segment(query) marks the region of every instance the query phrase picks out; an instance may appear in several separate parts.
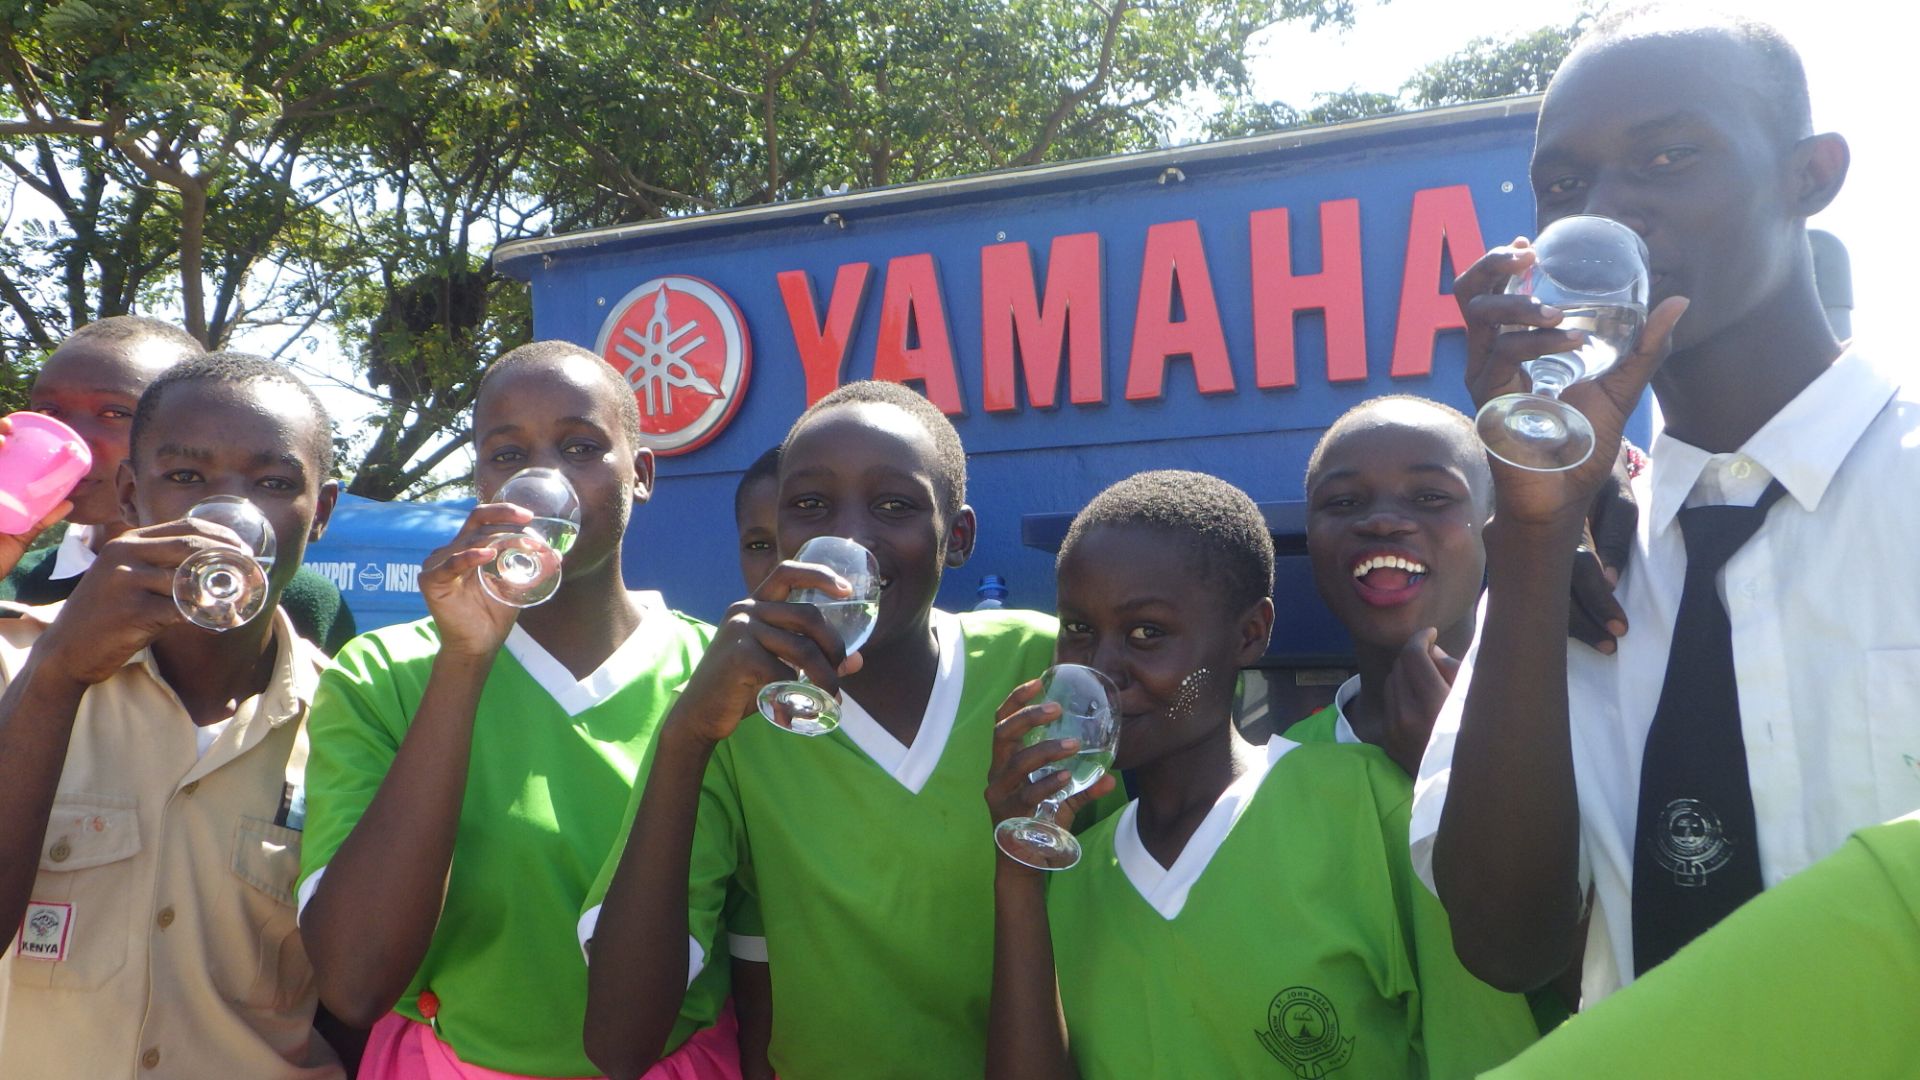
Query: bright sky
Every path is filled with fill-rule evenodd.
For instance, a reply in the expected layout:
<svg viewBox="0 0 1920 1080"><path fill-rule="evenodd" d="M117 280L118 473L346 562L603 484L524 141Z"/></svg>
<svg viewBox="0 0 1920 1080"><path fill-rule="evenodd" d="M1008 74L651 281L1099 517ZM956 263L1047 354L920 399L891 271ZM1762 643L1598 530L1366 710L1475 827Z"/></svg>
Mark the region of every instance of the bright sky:
<svg viewBox="0 0 1920 1080"><path fill-rule="evenodd" d="M1853 151L1848 183L1833 205L1811 223L1840 237L1852 255L1856 333L1893 334L1895 306L1914 288L1901 285L1905 253L1916 253L1920 232L1911 216L1897 209L1895 186L1920 175L1914 132L1920 128L1909 91L1898 83L1896 72L1911 72L1919 59L1913 46L1920 19L1911 5L1883 0L1741 0L1724 6L1777 26L1800 51L1808 72L1816 127L1845 134ZM1254 47L1258 97L1306 107L1316 92L1346 89L1395 93L1411 73L1483 36L1505 37L1571 21L1582 6L1577 0L1529 0L1523 3L1482 0L1362 0L1353 30L1312 32L1301 26L1281 26Z"/></svg>

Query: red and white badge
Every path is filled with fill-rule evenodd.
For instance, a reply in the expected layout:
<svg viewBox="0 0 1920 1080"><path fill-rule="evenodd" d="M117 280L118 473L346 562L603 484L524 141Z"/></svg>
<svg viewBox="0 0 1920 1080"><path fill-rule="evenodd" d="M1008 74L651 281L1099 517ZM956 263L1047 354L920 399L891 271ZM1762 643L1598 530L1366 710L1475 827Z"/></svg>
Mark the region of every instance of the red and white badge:
<svg viewBox="0 0 1920 1080"><path fill-rule="evenodd" d="M31 901L27 907L21 929L18 953L21 958L58 962L66 958L72 934L73 908L72 903Z"/></svg>
<svg viewBox="0 0 1920 1080"><path fill-rule="evenodd" d="M708 281L684 275L668 275L652 279L632 290L617 304L601 328L595 351L629 381L639 405L643 443L662 456L684 454L700 447L720 433L733 416L746 392L751 362L749 337L741 313L730 297Z"/></svg>

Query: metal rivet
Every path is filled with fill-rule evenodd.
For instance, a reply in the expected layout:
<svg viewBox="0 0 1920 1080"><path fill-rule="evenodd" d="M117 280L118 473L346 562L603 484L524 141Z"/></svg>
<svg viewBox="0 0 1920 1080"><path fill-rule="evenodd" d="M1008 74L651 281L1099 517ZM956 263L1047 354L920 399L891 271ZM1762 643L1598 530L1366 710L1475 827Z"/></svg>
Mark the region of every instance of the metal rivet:
<svg viewBox="0 0 1920 1080"><path fill-rule="evenodd" d="M1511 181L1503 181L1500 186L1501 193L1510 193L1514 191L1516 185Z"/></svg>

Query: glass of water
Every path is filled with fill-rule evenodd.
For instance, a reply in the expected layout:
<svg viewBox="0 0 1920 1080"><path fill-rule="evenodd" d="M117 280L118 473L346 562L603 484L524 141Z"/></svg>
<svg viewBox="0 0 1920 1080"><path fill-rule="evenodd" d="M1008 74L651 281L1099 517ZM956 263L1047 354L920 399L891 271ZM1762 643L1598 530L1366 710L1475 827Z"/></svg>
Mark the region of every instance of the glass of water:
<svg viewBox="0 0 1920 1080"><path fill-rule="evenodd" d="M806 541L792 561L825 567L851 584L851 595L841 599L813 589L797 589L788 596L788 602L815 604L830 627L838 634L847 654L855 653L869 638L877 618L882 581L875 556L859 543L839 537L823 536ZM795 680L767 684L757 698L762 715L776 726L799 735L816 736L836 729L840 722L839 704L834 698L802 676Z"/></svg>
<svg viewBox="0 0 1920 1080"><path fill-rule="evenodd" d="M1639 234L1615 220L1593 215L1573 215L1553 221L1532 244L1537 257L1531 269L1509 281L1506 293L1530 295L1563 311L1557 330L1585 331L1586 341L1574 351L1540 357L1523 365L1532 381L1532 392L1497 396L1478 411L1475 424L1489 453L1506 463L1529 471L1554 472L1577 467L1591 457L1596 437L1586 418L1558 398L1572 383L1600 376L1632 349L1646 320L1649 289L1648 251Z"/></svg>
<svg viewBox="0 0 1920 1080"><path fill-rule="evenodd" d="M271 524L255 506L243 498L221 495L203 500L188 511L187 517L217 523L233 531L248 551L239 552L228 549L202 551L185 560L175 571L173 593L177 608L193 624L216 631L232 630L254 619L265 607L269 591L267 579L276 555L276 538Z"/></svg>
<svg viewBox="0 0 1920 1080"><path fill-rule="evenodd" d="M1052 723L1029 730L1022 745L1031 746L1039 742L1071 738L1079 740L1079 749L1072 757L1048 764L1028 775L1031 783L1063 770L1071 772L1068 785L1041 803L1033 815L999 822L994 837L1001 850L1020 863L1040 870L1062 870L1075 866L1082 856L1078 840L1056 821L1056 813L1066 800L1090 787L1111 768L1117 747L1120 723L1117 705L1118 691L1107 677L1091 667L1062 663L1047 670L1042 677L1043 692L1032 704L1056 703L1062 712Z"/></svg>
<svg viewBox="0 0 1920 1080"><path fill-rule="evenodd" d="M479 578L483 589L493 598L516 609L534 606L547 601L561 585L563 559L574 543L580 527L580 503L571 485L558 470L536 467L517 471L492 495L492 502L509 503L532 512L533 520L520 528L491 537L487 544L495 556L480 567Z"/></svg>

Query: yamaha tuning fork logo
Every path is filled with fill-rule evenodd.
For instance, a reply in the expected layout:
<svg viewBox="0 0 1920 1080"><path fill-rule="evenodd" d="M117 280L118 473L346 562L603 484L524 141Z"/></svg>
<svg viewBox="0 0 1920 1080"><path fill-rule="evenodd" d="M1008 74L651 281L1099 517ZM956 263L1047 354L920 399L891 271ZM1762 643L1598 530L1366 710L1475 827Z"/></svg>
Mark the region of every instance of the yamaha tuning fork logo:
<svg viewBox="0 0 1920 1080"><path fill-rule="evenodd" d="M751 364L749 337L741 313L730 297L711 283L691 276L667 275L648 280L621 299L601 328L595 352L628 380L640 409L642 443L664 457L682 454L698 448L720 433L735 413L746 390Z"/></svg>

